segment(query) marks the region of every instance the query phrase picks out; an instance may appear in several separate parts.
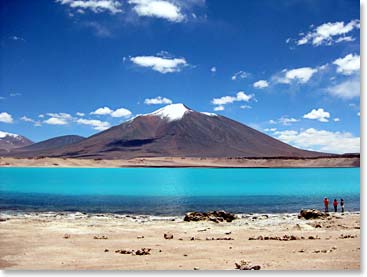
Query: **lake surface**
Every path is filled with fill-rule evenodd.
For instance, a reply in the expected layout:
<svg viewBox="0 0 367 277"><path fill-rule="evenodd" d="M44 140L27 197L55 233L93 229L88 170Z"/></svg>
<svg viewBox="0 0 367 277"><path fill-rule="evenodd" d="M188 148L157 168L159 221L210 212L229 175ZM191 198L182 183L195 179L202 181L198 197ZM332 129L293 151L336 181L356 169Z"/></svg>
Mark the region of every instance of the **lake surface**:
<svg viewBox="0 0 367 277"><path fill-rule="evenodd" d="M322 198L335 199L344 198L347 211L360 211L360 168L305 168L259 169L163 168L0 168L0 211L75 211L100 213L104 212L158 215L180 215L191 210L205 210L223 209L238 213L260 213L297 212L302 208L312 208L323 209Z"/></svg>

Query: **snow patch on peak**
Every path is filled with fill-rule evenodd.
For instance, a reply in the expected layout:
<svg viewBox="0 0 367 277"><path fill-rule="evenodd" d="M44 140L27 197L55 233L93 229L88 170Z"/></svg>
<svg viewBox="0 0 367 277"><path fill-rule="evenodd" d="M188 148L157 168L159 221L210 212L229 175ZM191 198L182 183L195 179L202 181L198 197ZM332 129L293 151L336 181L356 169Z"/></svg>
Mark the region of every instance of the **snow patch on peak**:
<svg viewBox="0 0 367 277"><path fill-rule="evenodd" d="M4 138L8 136L16 138L20 138L20 136L16 134L6 132L0 131L0 138Z"/></svg>
<svg viewBox="0 0 367 277"><path fill-rule="evenodd" d="M158 116L163 119L167 120L168 122L175 121L182 119L186 112L193 112L183 104L179 103L180 104L171 104L159 109L148 115Z"/></svg>
<svg viewBox="0 0 367 277"><path fill-rule="evenodd" d="M218 116L218 114L206 112L201 112L201 114L202 114L213 117Z"/></svg>

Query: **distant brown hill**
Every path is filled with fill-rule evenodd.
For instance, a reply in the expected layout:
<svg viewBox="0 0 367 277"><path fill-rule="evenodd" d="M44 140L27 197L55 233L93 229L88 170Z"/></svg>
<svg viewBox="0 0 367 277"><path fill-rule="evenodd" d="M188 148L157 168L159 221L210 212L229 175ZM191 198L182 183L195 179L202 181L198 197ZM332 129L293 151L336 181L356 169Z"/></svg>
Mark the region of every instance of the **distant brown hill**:
<svg viewBox="0 0 367 277"><path fill-rule="evenodd" d="M0 153L6 153L14 149L25 146L31 145L33 142L27 138L23 136L16 134L0 131Z"/></svg>
<svg viewBox="0 0 367 277"><path fill-rule="evenodd" d="M23 147L15 149L14 152L35 152L48 151L64 147L72 144L77 143L85 139L84 137L76 135L64 135L66 136L61 136L53 138L36 143Z"/></svg>
<svg viewBox="0 0 367 277"><path fill-rule="evenodd" d="M141 157L243 157L314 157L326 154L296 148L271 137L245 125L220 115L197 112L181 104L171 104L150 114L138 116L128 121L73 144L50 150L19 152L11 154L17 156L35 156L87 158L122 159Z"/></svg>

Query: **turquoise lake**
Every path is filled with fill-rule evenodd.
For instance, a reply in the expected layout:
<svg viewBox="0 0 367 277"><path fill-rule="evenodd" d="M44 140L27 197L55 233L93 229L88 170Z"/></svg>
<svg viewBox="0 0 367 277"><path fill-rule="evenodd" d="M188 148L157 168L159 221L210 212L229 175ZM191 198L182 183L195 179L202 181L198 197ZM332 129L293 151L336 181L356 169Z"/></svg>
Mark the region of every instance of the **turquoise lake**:
<svg viewBox="0 0 367 277"><path fill-rule="evenodd" d="M114 212L121 213L169 215L167 214L181 214L188 210L226 209L235 212L295 212L307 207L321 209L323 197L345 199L347 210L359 211L360 177L360 168L322 168L242 169L181 168L22 168L0 168L0 210L51 211Z"/></svg>

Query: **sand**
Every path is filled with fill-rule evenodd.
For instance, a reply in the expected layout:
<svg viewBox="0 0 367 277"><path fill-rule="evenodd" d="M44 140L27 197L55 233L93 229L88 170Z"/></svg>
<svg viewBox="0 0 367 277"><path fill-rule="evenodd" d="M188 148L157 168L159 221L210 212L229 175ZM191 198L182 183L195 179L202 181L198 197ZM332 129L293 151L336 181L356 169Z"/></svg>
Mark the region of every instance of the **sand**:
<svg viewBox="0 0 367 277"><path fill-rule="evenodd" d="M0 157L0 167L90 167L175 167L257 167L342 167L360 167L360 158L356 157L315 158L293 159L256 159L234 158L198 158L180 157L138 158L123 160L84 159L68 158L22 158Z"/></svg>
<svg viewBox="0 0 367 277"><path fill-rule="evenodd" d="M142 216L128 216L107 214L91 215L76 213L47 213L33 214L0 214L0 268L11 269L116 270L194 270L234 270L236 262L244 261L261 266L261 270L360 270L360 213L332 214L328 219L310 220L298 219L296 214L250 215L240 215L241 218L229 223L197 222L184 222L182 217L162 218ZM302 239L289 241L267 240L249 240L250 236L256 238L260 236L276 236L293 235ZM151 248L150 255L115 254L116 250L136 250L143 248ZM164 239L165 232L173 235L173 239ZM215 240L218 238L230 238L233 240ZM309 239L309 235L313 237L318 239Z"/></svg>

